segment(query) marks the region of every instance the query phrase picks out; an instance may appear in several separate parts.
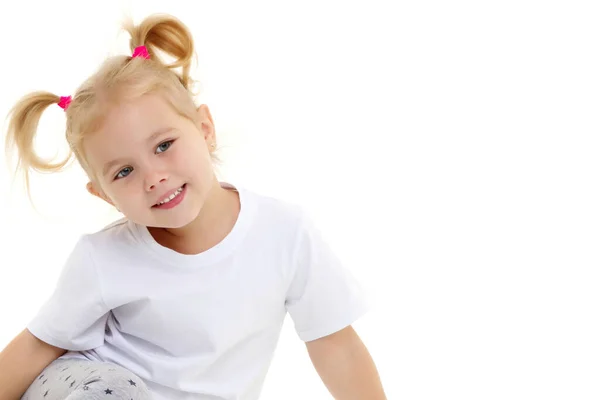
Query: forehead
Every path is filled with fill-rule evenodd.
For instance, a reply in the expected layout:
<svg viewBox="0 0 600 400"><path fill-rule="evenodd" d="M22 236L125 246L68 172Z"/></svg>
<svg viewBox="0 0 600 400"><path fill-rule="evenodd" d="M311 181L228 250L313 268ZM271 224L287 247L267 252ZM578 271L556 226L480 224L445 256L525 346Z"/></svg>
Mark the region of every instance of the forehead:
<svg viewBox="0 0 600 400"><path fill-rule="evenodd" d="M160 95L145 95L133 101L119 103L110 108L105 118L104 123L98 133L103 137L116 137L124 139L130 138L135 139L138 134L143 136L156 128L158 124L173 123L176 121L178 116Z"/></svg>
<svg viewBox="0 0 600 400"><path fill-rule="evenodd" d="M158 130L177 126L182 119L171 108L161 96L155 95L147 95L130 102L116 104L109 108L100 129L86 137L83 143L85 152L92 168L97 171L99 167L117 157L128 156L137 148L142 149L147 143L148 138Z"/></svg>

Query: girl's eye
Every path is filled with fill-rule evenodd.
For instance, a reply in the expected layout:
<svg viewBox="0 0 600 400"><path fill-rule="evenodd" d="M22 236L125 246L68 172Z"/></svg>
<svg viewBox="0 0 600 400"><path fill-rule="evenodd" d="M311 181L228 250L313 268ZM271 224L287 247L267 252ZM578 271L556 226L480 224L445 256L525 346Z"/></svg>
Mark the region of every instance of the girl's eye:
<svg viewBox="0 0 600 400"><path fill-rule="evenodd" d="M130 167L124 167L115 177L115 179L120 179L125 177L131 173L133 169Z"/></svg>
<svg viewBox="0 0 600 400"><path fill-rule="evenodd" d="M157 153L161 153L167 150L172 145L173 141L174 140L170 140L160 144L157 148Z"/></svg>

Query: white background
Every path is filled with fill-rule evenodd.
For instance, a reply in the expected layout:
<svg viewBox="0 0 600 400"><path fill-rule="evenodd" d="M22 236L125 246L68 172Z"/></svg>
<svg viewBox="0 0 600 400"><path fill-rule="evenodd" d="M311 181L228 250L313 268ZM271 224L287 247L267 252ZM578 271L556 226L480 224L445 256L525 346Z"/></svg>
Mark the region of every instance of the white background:
<svg viewBox="0 0 600 400"><path fill-rule="evenodd" d="M219 176L268 194L302 203L311 211L341 257L363 283L372 298L373 311L356 325L378 365L389 399L598 399L600 395L599 252L600 15L591 1L317 1L95 1L0 2L1 71L0 76L0 110L3 116L19 97L33 90L48 90L60 95L70 95L107 55L130 53L118 25L124 10L131 10L136 21L153 12L172 13L189 25L195 37L199 63L195 76L202 84L201 100L213 110L223 161ZM0 325L0 349L25 326L52 289L63 261L79 235L101 227L119 216L84 191L85 178L76 165L63 174L35 176L32 186L37 212L32 209L19 185L12 185L3 157L0 172ZM264 389L263 399L329 399L288 319ZM58 107L48 110L40 125L39 149L45 156L64 151L64 115Z"/></svg>

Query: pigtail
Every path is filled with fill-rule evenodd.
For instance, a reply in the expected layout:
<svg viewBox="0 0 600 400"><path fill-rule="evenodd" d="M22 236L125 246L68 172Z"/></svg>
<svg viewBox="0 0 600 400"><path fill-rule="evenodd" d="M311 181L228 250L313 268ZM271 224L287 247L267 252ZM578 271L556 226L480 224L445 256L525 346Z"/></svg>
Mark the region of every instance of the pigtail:
<svg viewBox="0 0 600 400"><path fill-rule="evenodd" d="M12 155L12 151L16 150L16 154L18 159L15 172L24 174L27 191L28 195L30 191L29 181L30 173L33 170L46 173L51 172L59 172L70 162L72 155L71 151L63 161L57 162L50 162L41 158L35 151L34 144L38 126L42 114L48 106L60 104L61 98L51 93L42 91L32 93L24 97L14 105L9 114L9 122L5 145L8 159Z"/></svg>
<svg viewBox="0 0 600 400"><path fill-rule="evenodd" d="M194 53L194 42L190 31L182 22L173 16L159 14L150 16L144 20L139 25L135 26L130 21L126 22L124 28L128 31L131 36L130 45L132 53L137 46L146 46L151 58L159 62L158 51L162 52L175 59L173 63L164 64L167 68L172 69L181 68L181 72L174 71L182 84L186 89L191 90L191 85L194 83L190 76L190 69Z"/></svg>

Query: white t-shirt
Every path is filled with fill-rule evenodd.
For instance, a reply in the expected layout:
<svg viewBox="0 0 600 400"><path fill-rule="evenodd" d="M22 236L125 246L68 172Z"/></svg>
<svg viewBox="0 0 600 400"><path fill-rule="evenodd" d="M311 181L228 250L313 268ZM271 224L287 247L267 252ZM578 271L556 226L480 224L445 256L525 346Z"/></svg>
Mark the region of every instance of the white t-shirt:
<svg viewBox="0 0 600 400"><path fill-rule="evenodd" d="M122 219L95 233L82 236L66 262L53 294L27 328L44 342L70 351L63 356L117 363L143 378L157 400L192 399L254 400L258 398L279 337L285 316L289 312L301 341L310 341L333 333L351 324L366 311L366 301L358 284L341 264L300 207L222 182L222 187L235 188L240 194L241 210L232 231L215 247L196 255L185 255L159 245L144 227Z"/></svg>

